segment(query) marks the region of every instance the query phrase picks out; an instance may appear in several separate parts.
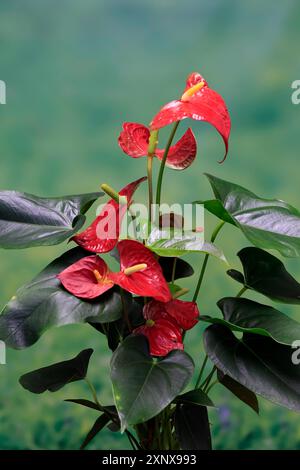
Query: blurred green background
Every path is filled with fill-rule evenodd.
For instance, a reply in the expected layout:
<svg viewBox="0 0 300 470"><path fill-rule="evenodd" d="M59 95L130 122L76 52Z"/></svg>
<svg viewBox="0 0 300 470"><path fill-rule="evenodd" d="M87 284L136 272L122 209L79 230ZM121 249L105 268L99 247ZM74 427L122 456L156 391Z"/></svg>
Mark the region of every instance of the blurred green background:
<svg viewBox="0 0 300 470"><path fill-rule="evenodd" d="M7 83L7 104L0 107L1 188L25 191L42 196L54 196L98 190L100 184L106 182L117 188L145 174L145 160L132 160L120 151L116 141L123 121L149 122L160 106L181 94L186 76L193 71L199 71L226 100L232 117L232 131L229 156L222 166L216 162L223 156L223 143L214 129L203 123L193 125L199 144L199 153L194 165L183 173L168 171L164 186L164 200L188 202L210 196L209 186L202 173L206 171L242 184L263 196L282 198L299 208L299 127L300 107L291 104L291 82L299 78L300 5L297 0L276 1L202 0L83 0L12 0L0 3L0 40L1 56L0 79ZM104 403L111 404L111 390L106 378L110 356L101 335L87 325L75 325L48 331L35 346L23 351L7 351L7 366L0 366L0 449L76 449L95 418L94 412L63 402L63 398L89 397L89 391L81 384L70 385L57 394L32 395L21 388L17 380L22 373L76 355L82 348L93 347L96 351L91 363L90 375ZM224 390L216 386L211 394L219 409L210 413L215 449L300 449L300 416L260 399L261 412L259 417ZM1 303L5 304L18 287L31 278L67 246L1 252L0 275ZM215 302L222 296L235 294L239 287L225 275L225 266L212 259L199 302L202 314L216 313ZM236 252L247 243L233 227L226 227L218 240L232 266L238 268ZM127 448L126 438L105 431L96 438L91 449ZM201 328L197 327L187 337L187 349L200 363ZM288 260L287 265L295 275L300 277L298 260ZM282 307L283 311L299 318L299 309ZM206 221L207 237L214 222L208 217ZM196 270L202 261L200 256L191 260ZM138 194L143 199L147 191L144 187ZM183 286L193 286L189 280Z"/></svg>

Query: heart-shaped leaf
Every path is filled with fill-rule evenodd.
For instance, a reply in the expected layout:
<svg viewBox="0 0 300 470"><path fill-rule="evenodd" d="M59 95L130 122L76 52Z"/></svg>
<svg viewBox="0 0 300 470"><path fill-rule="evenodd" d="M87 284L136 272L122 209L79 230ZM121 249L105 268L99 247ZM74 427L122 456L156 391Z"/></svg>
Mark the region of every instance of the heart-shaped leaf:
<svg viewBox="0 0 300 470"><path fill-rule="evenodd" d="M147 341L143 336L128 336L119 346L112 356L111 365L111 377L115 401L121 422L121 428L123 432L129 425L134 425L146 421L155 416L174 400L174 399L185 387L192 376L194 369L194 365L192 359L185 352L178 350L173 351L163 358L156 358L149 355L149 349Z"/></svg>
<svg viewBox="0 0 300 470"><path fill-rule="evenodd" d="M34 344L49 327L90 321L106 323L119 319L122 314L122 301L118 287L114 288L93 301L85 301L74 296L63 288L57 276L62 271L70 265L88 254L88 253L80 248L74 248L52 262L32 281L20 288L4 308L0 316L0 339L4 341L8 347L17 348L23 348Z"/></svg>
<svg viewBox="0 0 300 470"><path fill-rule="evenodd" d="M251 408L258 414L259 412L259 404L255 393L250 390L235 380L228 375L224 375L222 371L218 370L217 372L218 380L221 384L243 402Z"/></svg>
<svg viewBox="0 0 300 470"><path fill-rule="evenodd" d="M208 396L202 389L198 388L190 391L178 396L174 401L177 403L181 403L199 405L201 406L214 407L214 405L210 398Z"/></svg>
<svg viewBox="0 0 300 470"><path fill-rule="evenodd" d="M44 392L47 390L54 392L62 388L67 384L73 382L84 379L86 376L90 358L93 352L93 349L87 349L80 352L75 358L48 366L28 373L22 376L19 381L23 387L33 393L39 394Z"/></svg>
<svg viewBox="0 0 300 470"><path fill-rule="evenodd" d="M240 279L247 287L256 291L276 301L293 304L300 304L300 285L287 271L283 263L278 258L259 248L253 247L248 247L241 250L238 254L239 257L243 266L244 274L244 281L241 276Z"/></svg>
<svg viewBox="0 0 300 470"><path fill-rule="evenodd" d="M269 336L277 342L286 345L291 345L296 341L300 339L300 324L296 321L279 311L273 308L248 299L229 297L219 300L218 305L224 315L224 320L219 318L214 318L207 316L200 316L200 320L215 324L222 324L234 331L238 331L248 333L252 333L264 336Z"/></svg>
<svg viewBox="0 0 300 470"><path fill-rule="evenodd" d="M210 427L208 417L207 408L203 406L199 406L192 404L180 404L182 405L177 405L175 413L175 430L178 441L182 450L211 450L212 446L211 441Z"/></svg>
<svg viewBox="0 0 300 470"><path fill-rule="evenodd" d="M209 211L226 222L230 222L240 228L249 241L254 245L263 249L274 249L280 252L283 256L290 257L296 257L300 256L300 214L298 210L283 201L274 199L265 199L257 196L250 191L238 185L207 174L208 178L218 202L206 201L199 201Z"/></svg>
<svg viewBox="0 0 300 470"><path fill-rule="evenodd" d="M103 193L93 193L71 196L66 196L59 198L42 198L30 194L13 191L2 191L0 194L0 247L9 249L24 248L46 245L56 245L66 240L76 233L83 225L85 221L85 216L83 215L97 199L103 195Z"/></svg>
<svg viewBox="0 0 300 470"><path fill-rule="evenodd" d="M199 253L203 253L211 255L227 263L226 259L222 251L212 243L204 242L203 239L192 232L186 232L183 234L175 234L175 237L170 236L169 230L162 230L154 228L151 232L147 241L147 247L158 255L165 257L178 257L186 254L198 252Z"/></svg>
<svg viewBox="0 0 300 470"><path fill-rule="evenodd" d="M291 347L279 344L269 338L253 334L245 334L242 340L238 340L229 329L221 325L211 325L204 331L204 341L205 349L209 357L218 369L257 394L273 402L286 407L292 410L300 411L300 372L299 365L294 364L292 360L293 349Z"/></svg>

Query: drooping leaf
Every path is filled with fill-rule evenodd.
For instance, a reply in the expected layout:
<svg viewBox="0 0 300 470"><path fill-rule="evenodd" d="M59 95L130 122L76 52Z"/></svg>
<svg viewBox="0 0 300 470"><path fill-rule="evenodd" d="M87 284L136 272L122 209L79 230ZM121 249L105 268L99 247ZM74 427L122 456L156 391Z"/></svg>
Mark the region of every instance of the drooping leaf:
<svg viewBox="0 0 300 470"><path fill-rule="evenodd" d="M102 414L95 422L90 430L87 435L80 447L80 451L86 448L87 446L96 436L109 422L110 421L110 417L106 414Z"/></svg>
<svg viewBox="0 0 300 470"><path fill-rule="evenodd" d="M209 211L218 217L239 227L250 242L257 247L264 249L272 249L276 250L286 257L296 257L300 256L300 212L292 206L280 200L272 199L266 199L259 197L250 191L236 184L215 177L211 175L206 175L208 178L218 202L206 201L207 202L199 201Z"/></svg>
<svg viewBox="0 0 300 470"><path fill-rule="evenodd" d="M222 371L218 370L217 373L218 381L226 388L238 398L247 405L251 408L258 414L259 412L259 404L255 393L250 390L232 378L228 375L224 374Z"/></svg>
<svg viewBox="0 0 300 470"><path fill-rule="evenodd" d="M213 407L215 406L211 400L208 396L202 389L198 388L190 391L178 396L174 401L177 403L189 404L200 405L200 406Z"/></svg>
<svg viewBox="0 0 300 470"><path fill-rule="evenodd" d="M143 336L128 336L119 346L112 356L111 365L111 377L115 401L121 422L121 428L123 432L127 426L147 421L165 408L185 388L193 373L194 367L192 359L182 351L173 351L165 357L161 358L157 358L150 356L147 342Z"/></svg>
<svg viewBox="0 0 300 470"><path fill-rule="evenodd" d="M176 234L174 238L170 237L170 231L166 229L162 230L154 228L150 234L146 244L148 248L159 256L168 257L177 257L192 253L203 253L211 255L227 263L226 259L222 251L213 244L214 243L205 242L193 232L186 232L183 234Z"/></svg>
<svg viewBox="0 0 300 470"><path fill-rule="evenodd" d="M182 450L211 450L212 447L211 442L210 425L209 425L207 409L205 406L199 406L192 404L181 404L176 406L175 419L175 427L176 435Z"/></svg>
<svg viewBox="0 0 300 470"><path fill-rule="evenodd" d="M114 288L93 301L85 301L74 296L66 291L62 286L57 276L64 269L76 261L87 255L87 252L79 248L75 248L65 253L50 264L32 281L20 288L4 308L0 316L0 339L4 341L8 347L17 348L23 348L34 344L47 329L53 326L59 326L68 324L93 321L105 323L119 319L122 314L122 301L118 287Z"/></svg>
<svg viewBox="0 0 300 470"><path fill-rule="evenodd" d="M263 250L255 247L248 247L241 250L238 254L242 264L244 272L244 279L243 283L249 288L254 290L276 301L293 304L300 304L300 285L287 271L284 265L279 259Z"/></svg>
<svg viewBox="0 0 300 470"><path fill-rule="evenodd" d="M82 351L73 359L61 362L24 374L19 380L20 384L26 389L33 393L39 394L44 392L47 390L54 392L60 389L69 383L84 379L86 376L90 358L93 352L93 349L87 349Z"/></svg>
<svg viewBox="0 0 300 470"><path fill-rule="evenodd" d="M216 366L220 370L255 393L275 403L295 411L300 411L300 371L299 366L293 363L292 358L293 350L291 347L279 344L269 338L253 334L245 334L242 340L238 340L229 329L221 325L211 325L204 331L204 343L206 351L209 357Z"/></svg>
<svg viewBox="0 0 300 470"><path fill-rule="evenodd" d="M103 193L93 193L71 196L66 196L59 198L42 198L30 194L13 191L2 191L0 194L0 247L9 249L24 248L46 245L55 245L61 243L76 233L83 225L85 221L84 214L97 199L103 195Z"/></svg>
<svg viewBox="0 0 300 470"><path fill-rule="evenodd" d="M223 325L229 328L233 331L237 331L247 333L252 333L264 336L269 336L276 342L287 345L291 345L300 338L300 324L296 321L279 311L273 308L248 299L232 297L220 299L218 305L224 315L224 320L220 318L214 318L207 316L200 316L199 319L210 323Z"/></svg>
<svg viewBox="0 0 300 470"><path fill-rule="evenodd" d="M173 270L174 264L174 260L176 260L175 265L174 276L174 280L189 277L194 274L194 270L191 265L182 259L178 258L170 257L159 257L159 264L161 265L165 279L169 282L172 281Z"/></svg>

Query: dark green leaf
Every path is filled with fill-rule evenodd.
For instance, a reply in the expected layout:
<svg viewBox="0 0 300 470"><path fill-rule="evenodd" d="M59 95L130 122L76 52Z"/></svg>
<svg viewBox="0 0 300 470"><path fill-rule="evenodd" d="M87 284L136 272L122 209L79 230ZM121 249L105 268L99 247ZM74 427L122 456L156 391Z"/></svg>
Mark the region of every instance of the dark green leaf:
<svg viewBox="0 0 300 470"><path fill-rule="evenodd" d="M300 285L287 271L284 265L279 259L263 250L255 247L249 247L241 250L238 254L239 257L243 266L245 280L244 282L247 287L256 291L274 300L281 302L295 304L300 304Z"/></svg>
<svg viewBox="0 0 300 470"><path fill-rule="evenodd" d="M292 360L293 349L291 347L279 344L271 339L259 335L249 334L245 334L242 340L238 340L228 328L220 325L212 325L204 331L204 343L206 351L209 357L216 366L220 370L255 393L264 397L275 403L296 411L300 411L300 370L299 365L294 364Z"/></svg>
<svg viewBox="0 0 300 470"><path fill-rule="evenodd" d="M208 396L203 390L199 388L200 389L195 389L178 396L174 401L177 403L184 403L198 405L202 406L213 407L215 406L211 400Z"/></svg>
<svg viewBox="0 0 300 470"><path fill-rule="evenodd" d="M83 225L85 221L84 213L86 212L96 199L103 195L103 193L93 193L57 198L42 198L29 194L12 191L2 191L0 194L0 247L5 248L25 248L44 245L56 245L66 240L76 233Z"/></svg>
<svg viewBox="0 0 300 470"><path fill-rule="evenodd" d="M193 373L194 367L192 359L185 353L179 350L173 351L165 357L161 358L155 358L149 355L149 350L146 338L142 336L129 336L119 346L112 356L111 365L111 377L115 401L121 422L122 432L128 426L147 421L161 411L185 388Z"/></svg>
<svg viewBox="0 0 300 470"><path fill-rule="evenodd" d="M176 264L174 274L174 280L182 278L190 277L194 274L194 270L190 264L183 260L179 258L169 257L160 257L159 262L162 268L164 276L167 281L168 282L172 281L172 277L173 271L174 260L176 260Z"/></svg>
<svg viewBox="0 0 300 470"><path fill-rule="evenodd" d="M207 408L203 406L199 406L191 404L183 404L181 405L177 405L175 415L175 429L178 441L182 450L212 450L211 440L210 427L208 417Z"/></svg>
<svg viewBox="0 0 300 470"><path fill-rule="evenodd" d="M227 273L231 278L240 283L244 285L245 285L245 281L244 277L242 273L234 269L231 269L227 271Z"/></svg>
<svg viewBox="0 0 300 470"><path fill-rule="evenodd" d="M298 210L281 200L269 199L260 198L250 191L240 186L235 184L210 175L207 176L217 199L219 203L211 204L211 200L204 203L207 210L223 220L230 221L240 228L244 234L253 245L263 249L274 249L280 252L283 256L292 257L300 256L300 214ZM221 209L220 202L223 206Z"/></svg>
<svg viewBox="0 0 300 470"><path fill-rule="evenodd" d="M108 347L113 351L117 348L123 337L125 326L125 324L122 319L106 324L100 323L95 323L89 322L90 325L98 331L105 335L107 340Z"/></svg>
<svg viewBox="0 0 300 470"><path fill-rule="evenodd" d="M111 289L94 301L88 301L80 299L67 292L62 286L57 276L60 272L76 261L91 254L79 248L74 248L52 262L35 278L28 284L20 288L4 308L0 316L0 339L5 341L7 346L14 348L28 347L37 341L42 334L50 327L90 321L97 322L109 322L120 318L122 314L122 302L118 287Z"/></svg>
<svg viewBox="0 0 300 470"><path fill-rule="evenodd" d="M108 346L112 351L116 351L115 350L124 337L128 336L130 333L127 323L121 317L121 319L108 323L96 323L90 322L90 325L94 327L98 331L106 335ZM143 316L144 298L138 297L132 297L129 293L124 291L123 294L125 308L127 309L127 313L130 325L131 325L131 330L137 327L142 325L145 321Z"/></svg>
<svg viewBox="0 0 300 470"><path fill-rule="evenodd" d="M279 311L273 308L248 299L231 297L219 300L218 305L223 314L225 321L240 328L240 331L256 333L262 335L269 336L279 343L289 345L300 338L300 324L291 318Z"/></svg>
<svg viewBox="0 0 300 470"><path fill-rule="evenodd" d="M95 437L109 422L110 421L110 417L105 414L102 414L95 422L91 429L84 440L79 450L83 450Z"/></svg>
<svg viewBox="0 0 300 470"><path fill-rule="evenodd" d="M60 389L69 383L84 379L86 376L90 358L93 352L93 349L87 349L80 352L75 358L48 366L28 373L22 376L19 381L22 386L33 393L42 393L47 390L54 392Z"/></svg>
<svg viewBox="0 0 300 470"><path fill-rule="evenodd" d="M222 371L218 370L217 372L218 380L221 384L231 392L238 398L246 404L251 408L258 414L259 412L259 406L257 398L254 392L253 392L232 378L228 375L224 375Z"/></svg>
<svg viewBox="0 0 300 470"><path fill-rule="evenodd" d="M281 312L271 307L246 299L233 297L229 297L219 300L218 305L223 314L224 319L200 315L199 319L206 322L214 324L220 324L225 326L234 331L257 334L270 337L280 344L291 345L300 338L300 324Z"/></svg>

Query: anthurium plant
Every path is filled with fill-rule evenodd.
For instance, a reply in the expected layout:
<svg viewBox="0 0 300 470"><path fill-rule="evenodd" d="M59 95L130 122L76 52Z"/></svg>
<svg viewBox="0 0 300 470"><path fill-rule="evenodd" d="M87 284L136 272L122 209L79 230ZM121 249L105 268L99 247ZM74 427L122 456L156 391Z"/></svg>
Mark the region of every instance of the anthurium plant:
<svg viewBox="0 0 300 470"><path fill-rule="evenodd" d="M133 449L160 450L212 449L208 408L216 406L210 396L212 387L226 387L246 406L259 413L258 395L292 410L300 411L300 370L295 362L294 347L299 346L300 324L277 308L251 300L251 292L255 291L280 304L300 304L300 285L271 250L284 257L300 257L300 213L288 203L275 199L264 199L238 184L206 174L212 189L212 196L205 200L191 202L191 214L168 210L162 203L163 180L166 168L181 171L193 164L197 151L196 139L190 128L174 143L181 120L207 121L219 132L225 144L225 155L218 159L223 162L227 156L230 131L230 117L224 100L199 73L192 73L188 77L182 96L162 107L147 126L134 122L124 122L118 141L123 152L133 158L145 158L147 176L142 176L119 190L102 183L102 192L54 198L39 197L14 191L0 192L0 244L2 248L15 249L54 245L69 240L72 246L27 284L20 288L4 308L0 316L0 338L8 347L19 349L30 347L51 327L75 323L86 323L97 330L101 342L111 350L110 375L107 379L112 384L112 401L104 404L87 370L93 352L85 343L76 357L28 372L20 378L21 385L33 393L55 392L73 381L85 380L92 396L67 400L75 405L93 409L96 418L88 435L83 437L82 448L86 448L103 428L107 427L113 432L125 433ZM240 286L237 296L216 299L220 313L203 312L199 295L210 255L219 258L221 267ZM225 224L242 232L249 246L238 251L241 270L224 268L225 257L221 249L215 245L215 239ZM212 213L217 220L216 229L207 237L193 210ZM189 329L199 328L199 351L194 359L184 350ZM144 211L136 208L133 197L139 186L148 183L148 201ZM106 196L110 198L100 209L92 223L84 229L85 215L95 202ZM195 274L198 280L191 293L177 281ZM170 124L171 132L164 150L158 143ZM157 158L159 167L155 196L152 169ZM193 267L183 257L192 253ZM205 326L204 333L200 333L199 323Z"/></svg>

